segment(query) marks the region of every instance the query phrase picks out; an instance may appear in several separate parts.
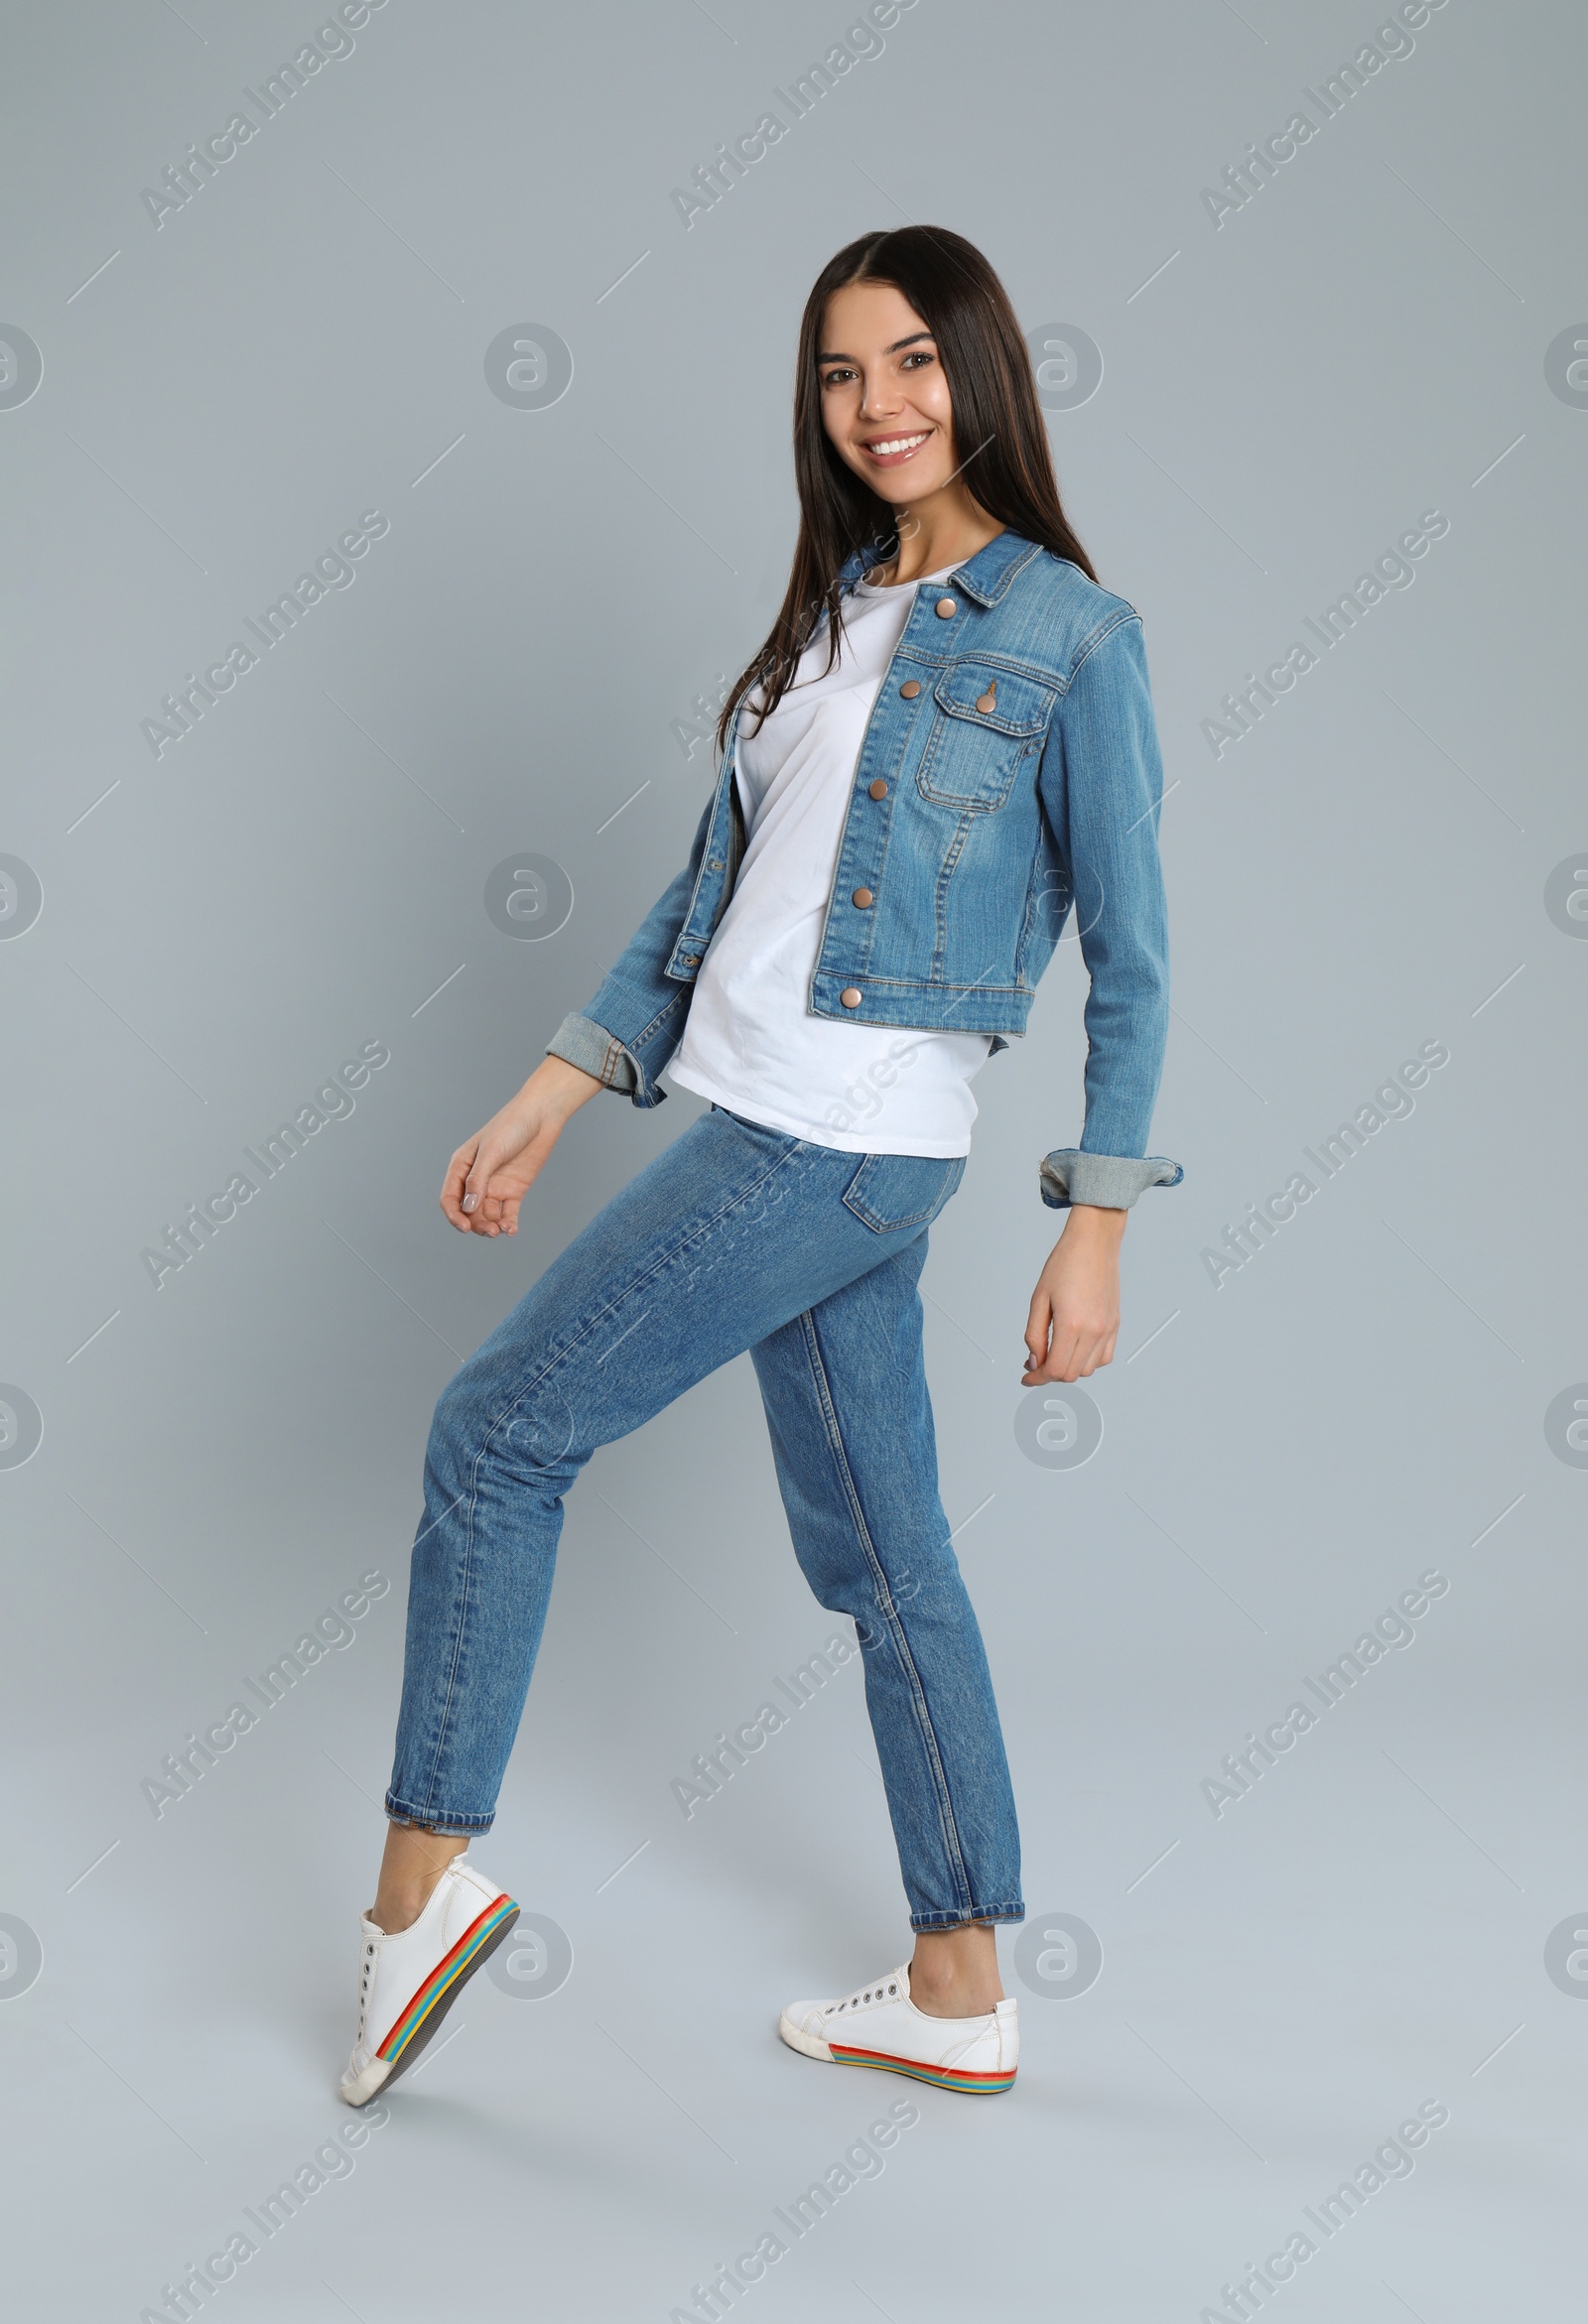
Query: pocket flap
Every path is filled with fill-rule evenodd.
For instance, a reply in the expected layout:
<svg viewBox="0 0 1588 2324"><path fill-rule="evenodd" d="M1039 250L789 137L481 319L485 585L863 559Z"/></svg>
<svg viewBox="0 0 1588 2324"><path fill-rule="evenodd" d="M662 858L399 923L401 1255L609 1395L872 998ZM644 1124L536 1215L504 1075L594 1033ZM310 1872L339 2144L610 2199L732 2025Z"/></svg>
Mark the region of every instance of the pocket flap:
<svg viewBox="0 0 1588 2324"><path fill-rule="evenodd" d="M1016 737L1042 732L1050 720L1058 689L986 661L967 659L953 662L940 676L933 691L938 704L949 715L974 721Z"/></svg>

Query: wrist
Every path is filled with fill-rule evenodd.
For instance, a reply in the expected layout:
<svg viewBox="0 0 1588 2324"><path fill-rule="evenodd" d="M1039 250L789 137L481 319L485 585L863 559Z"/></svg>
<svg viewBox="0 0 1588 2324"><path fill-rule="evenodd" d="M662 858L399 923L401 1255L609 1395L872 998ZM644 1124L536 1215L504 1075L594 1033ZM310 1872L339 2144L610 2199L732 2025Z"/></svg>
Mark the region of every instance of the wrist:
<svg viewBox="0 0 1588 2324"><path fill-rule="evenodd" d="M1118 1247L1123 1237L1128 1216L1127 1210L1085 1204L1071 1205L1064 1231L1089 1241L1093 1240Z"/></svg>
<svg viewBox="0 0 1588 2324"><path fill-rule="evenodd" d="M524 1085L524 1093L565 1119L601 1090L599 1079L560 1057L553 1055L545 1058Z"/></svg>

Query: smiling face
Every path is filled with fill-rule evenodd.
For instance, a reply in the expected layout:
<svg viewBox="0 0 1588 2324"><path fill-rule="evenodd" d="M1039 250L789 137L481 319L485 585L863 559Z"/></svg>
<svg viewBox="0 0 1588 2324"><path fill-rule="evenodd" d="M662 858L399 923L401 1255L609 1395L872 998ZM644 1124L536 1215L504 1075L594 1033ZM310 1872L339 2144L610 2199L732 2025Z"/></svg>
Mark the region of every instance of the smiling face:
<svg viewBox="0 0 1588 2324"><path fill-rule="evenodd" d="M840 456L882 499L895 507L914 506L951 484L958 470L950 393L934 336L900 291L888 284L858 282L836 292L829 301L819 338L818 359L823 426Z"/></svg>

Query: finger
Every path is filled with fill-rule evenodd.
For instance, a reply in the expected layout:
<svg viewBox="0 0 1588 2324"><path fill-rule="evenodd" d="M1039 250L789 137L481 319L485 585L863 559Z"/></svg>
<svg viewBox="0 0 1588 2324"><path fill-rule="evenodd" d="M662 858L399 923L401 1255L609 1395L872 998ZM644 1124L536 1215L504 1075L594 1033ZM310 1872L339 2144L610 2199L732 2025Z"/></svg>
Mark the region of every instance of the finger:
<svg viewBox="0 0 1588 2324"><path fill-rule="evenodd" d="M465 1216L473 1217L486 1195L489 1180L498 1158L494 1149L483 1138L477 1141L471 1164L465 1176L460 1208Z"/></svg>
<svg viewBox="0 0 1588 2324"><path fill-rule="evenodd" d="M489 1234L503 1233L514 1234L518 1231L520 1202L527 1189L516 1182L516 1171L522 1169L530 1183L538 1172L529 1165L528 1154L517 1157L514 1180L503 1184L500 1190L489 1183L477 1209L468 1222L474 1231Z"/></svg>
<svg viewBox="0 0 1588 2324"><path fill-rule="evenodd" d="M1032 1296L1024 1338L1024 1343L1029 1353L1032 1367L1040 1365L1047 1354L1052 1314L1050 1298L1039 1286Z"/></svg>
<svg viewBox="0 0 1588 2324"><path fill-rule="evenodd" d="M472 1139L455 1151L449 1162L440 1198L440 1204L449 1221L460 1228L467 1228L468 1222L462 1211L462 1200L478 1141Z"/></svg>
<svg viewBox="0 0 1588 2324"><path fill-rule="evenodd" d="M1053 1355L1058 1347L1058 1322L1048 1298L1041 1302L1041 1328L1025 1334L1025 1346L1031 1350L1025 1360L1025 1384L1028 1388L1033 1380L1048 1380L1053 1377Z"/></svg>

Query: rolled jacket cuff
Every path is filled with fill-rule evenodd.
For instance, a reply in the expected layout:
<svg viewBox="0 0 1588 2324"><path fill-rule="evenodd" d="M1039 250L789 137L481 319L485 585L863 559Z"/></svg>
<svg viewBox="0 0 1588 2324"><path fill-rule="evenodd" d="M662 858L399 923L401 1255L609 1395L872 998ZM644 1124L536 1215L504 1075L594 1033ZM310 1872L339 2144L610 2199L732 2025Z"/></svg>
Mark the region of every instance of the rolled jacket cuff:
<svg viewBox="0 0 1588 2324"><path fill-rule="evenodd" d="M1181 1165L1161 1157L1134 1158L1095 1154L1072 1148L1055 1150L1043 1158L1039 1171L1042 1201L1050 1208L1064 1208L1076 1205L1125 1209L1131 1208L1141 1192L1150 1185L1176 1186L1184 1176Z"/></svg>
<svg viewBox="0 0 1588 2324"><path fill-rule="evenodd" d="M626 1048L595 1020L576 1012L567 1015L547 1047L547 1054L557 1056L598 1079L602 1085L618 1094L632 1097L643 1089L643 1077L637 1061ZM654 1091L651 1101L659 1100L666 1093Z"/></svg>

